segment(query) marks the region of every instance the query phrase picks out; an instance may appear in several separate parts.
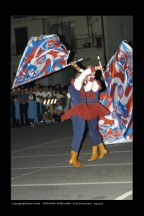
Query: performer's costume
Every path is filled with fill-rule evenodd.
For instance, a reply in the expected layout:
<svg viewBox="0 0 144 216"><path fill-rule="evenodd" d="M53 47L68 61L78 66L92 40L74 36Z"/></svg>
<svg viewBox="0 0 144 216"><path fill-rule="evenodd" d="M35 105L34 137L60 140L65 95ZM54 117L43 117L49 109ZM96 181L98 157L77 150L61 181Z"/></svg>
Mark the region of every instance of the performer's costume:
<svg viewBox="0 0 144 216"><path fill-rule="evenodd" d="M108 115L110 112L102 105L98 102L99 98L98 99L99 90L101 89L101 85L98 81L94 80L94 76L90 76L92 71L95 71L95 67L93 68L89 68L85 70L81 73L79 77L72 79L71 84L69 87L69 91L71 98L72 104L72 108L70 109L62 115L61 120L63 121L68 119L71 118L73 126L73 130L74 136L73 135L72 145L71 158L69 162L72 165L77 167L81 166L81 164L78 160L78 154L83 136L85 128L85 120L87 120L88 125L91 137L92 137L92 151L93 151L92 155L89 159L89 161L95 160L97 158L102 158L107 152L102 142L102 137L98 130L98 117ZM84 81L87 76L88 81L84 87L83 83ZM101 152L100 155L98 153L98 146Z"/></svg>

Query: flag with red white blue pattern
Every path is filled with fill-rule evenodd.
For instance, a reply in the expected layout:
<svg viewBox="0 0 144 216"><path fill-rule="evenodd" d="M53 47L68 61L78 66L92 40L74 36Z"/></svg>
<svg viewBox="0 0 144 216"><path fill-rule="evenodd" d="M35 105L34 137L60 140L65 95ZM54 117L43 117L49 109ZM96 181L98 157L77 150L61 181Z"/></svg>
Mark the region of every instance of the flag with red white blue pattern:
<svg viewBox="0 0 144 216"><path fill-rule="evenodd" d="M122 42L117 51L114 55L110 60L107 65L106 71L104 72L106 87L107 87L106 91L101 93L100 98L100 102L111 111L110 115L100 118L99 125L99 130L102 135L105 142L110 143L119 139L122 138L132 139L132 123L133 101L133 79L132 81L133 73L133 57L132 55L133 51L131 47L126 43L122 41Z"/></svg>
<svg viewBox="0 0 144 216"><path fill-rule="evenodd" d="M70 51L67 51L66 47L61 43L59 38L57 35L53 34L54 35L42 35L38 37L31 37L25 49L21 59L17 70L16 75L12 88L22 85L35 80L42 77L50 74L62 69L63 68L67 65L67 60L69 56Z"/></svg>

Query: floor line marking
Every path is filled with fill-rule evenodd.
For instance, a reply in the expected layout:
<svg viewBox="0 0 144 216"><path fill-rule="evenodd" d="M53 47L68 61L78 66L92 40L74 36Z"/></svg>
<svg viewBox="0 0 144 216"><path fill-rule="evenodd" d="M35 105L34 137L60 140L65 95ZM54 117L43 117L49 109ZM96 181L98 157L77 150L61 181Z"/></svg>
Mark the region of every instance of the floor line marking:
<svg viewBox="0 0 144 216"><path fill-rule="evenodd" d="M132 195L132 191L133 190L129 191L122 195L116 198L115 200L123 200L129 196Z"/></svg>
<svg viewBox="0 0 144 216"><path fill-rule="evenodd" d="M35 157L54 157L65 156L69 156L69 154L59 154L57 155L33 155L25 156L27 155L16 156L10 157L13 158L22 158ZM133 151L112 151L114 152L110 152L109 154L114 153L128 153ZM86 153L80 153L84 155L84 154L88 154ZM87 153L90 154L91 154L91 152Z"/></svg>
<svg viewBox="0 0 144 216"><path fill-rule="evenodd" d="M70 165L66 166L62 166L52 165L54 166L44 167L28 167L16 168L12 168L12 170L25 169L40 169L55 168L70 167L74 167ZM132 165L132 163L119 163L121 164L115 163L117 164L96 164L84 165L81 167L93 166L91 167L96 166L116 166L119 165L117 166L122 165Z"/></svg>
<svg viewBox="0 0 144 216"><path fill-rule="evenodd" d="M35 173L41 171L45 169L47 169L47 166L46 168L42 168L28 173L21 175L10 179L13 180L23 177L24 176L25 176Z"/></svg>
<svg viewBox="0 0 144 216"><path fill-rule="evenodd" d="M39 146L43 146L49 144L49 143L53 143L64 140L71 139L72 139L72 136L70 137L65 138L52 141L41 144L40 144L33 146L22 149L17 150L10 152L13 153L18 152L30 149L34 148L38 148ZM112 144L108 144L106 145L110 145L109 148L114 147L115 147L120 144L122 143L118 143L111 145ZM59 145L55 145L57 146L46 146L49 147L56 147L61 146ZM68 145L60 145L62 146L66 146Z"/></svg>
<svg viewBox="0 0 144 216"><path fill-rule="evenodd" d="M119 166L128 165L132 165L132 163L118 163L120 164L117 163L115 164L92 164L88 165L90 164L86 165L82 165L81 168L84 167L88 167L101 166ZM53 166L48 167L51 168L60 168L67 167L65 168L74 167L70 165L66 166L59 166L55 165Z"/></svg>
<svg viewBox="0 0 144 216"><path fill-rule="evenodd" d="M45 184L13 184L10 186L15 187L21 187L36 186L62 186L77 185L94 185L98 184L97 185L101 184L105 185L103 184L130 184L133 182L131 181L123 181L121 182L85 182L69 183L53 183L47 184L49 183Z"/></svg>
<svg viewBox="0 0 144 216"><path fill-rule="evenodd" d="M71 138L73 137L68 137L66 138L55 140L41 144L29 147L22 149L17 150L10 152L13 153L18 152L30 149L37 147L37 146L41 146L46 145L50 143L54 143L59 141L66 140Z"/></svg>

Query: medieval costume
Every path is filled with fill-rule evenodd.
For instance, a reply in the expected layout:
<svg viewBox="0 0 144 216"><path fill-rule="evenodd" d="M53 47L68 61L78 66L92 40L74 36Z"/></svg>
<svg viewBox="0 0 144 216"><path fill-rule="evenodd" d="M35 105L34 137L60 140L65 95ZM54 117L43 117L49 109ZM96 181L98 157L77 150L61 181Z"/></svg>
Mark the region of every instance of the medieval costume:
<svg viewBox="0 0 144 216"><path fill-rule="evenodd" d="M98 67L100 66L96 67L89 68L85 70L80 69L76 64L72 62L71 65L75 67L78 71L78 72L82 72L74 79L72 79L71 84L69 87L69 93L71 97L72 104L72 108L70 109L62 115L61 120L63 121L71 118L73 127L73 133L74 133L72 142L72 146L71 157L69 163L74 166L80 168L81 164L78 160L78 154L83 137L85 129L86 119L88 124L88 125L91 137L92 137L92 155L89 159L88 161L92 161L96 159L97 158L102 158L106 153L107 155L107 151L104 147L102 137L98 130L98 117L108 115L110 112L102 105L98 102L99 100L98 95L101 88L101 86L99 82L94 79L94 75L96 71L100 68ZM100 154L98 154L98 149L100 149Z"/></svg>

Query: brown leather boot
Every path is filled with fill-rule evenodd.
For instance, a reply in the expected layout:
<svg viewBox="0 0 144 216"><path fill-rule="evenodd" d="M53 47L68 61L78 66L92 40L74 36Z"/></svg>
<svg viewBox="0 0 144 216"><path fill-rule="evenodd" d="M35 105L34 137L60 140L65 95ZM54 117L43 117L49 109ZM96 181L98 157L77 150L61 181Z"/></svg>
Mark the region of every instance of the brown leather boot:
<svg viewBox="0 0 144 216"><path fill-rule="evenodd" d="M98 148L100 151L99 158L97 159L100 159L104 157L108 152L103 143L99 143L101 144L98 144Z"/></svg>
<svg viewBox="0 0 144 216"><path fill-rule="evenodd" d="M89 157L88 161L92 161L97 160L95 159L99 157L98 150L98 146L92 146L92 154L90 158Z"/></svg>
<svg viewBox="0 0 144 216"><path fill-rule="evenodd" d="M70 164L76 167L80 167L81 166L81 162L79 162L77 158L78 158L78 152L72 151L71 151L71 157L69 161L69 165Z"/></svg>

